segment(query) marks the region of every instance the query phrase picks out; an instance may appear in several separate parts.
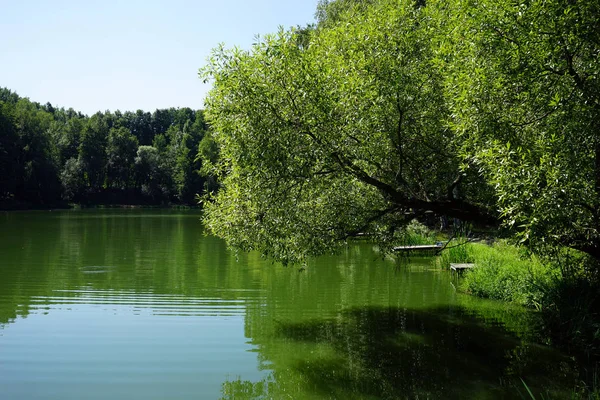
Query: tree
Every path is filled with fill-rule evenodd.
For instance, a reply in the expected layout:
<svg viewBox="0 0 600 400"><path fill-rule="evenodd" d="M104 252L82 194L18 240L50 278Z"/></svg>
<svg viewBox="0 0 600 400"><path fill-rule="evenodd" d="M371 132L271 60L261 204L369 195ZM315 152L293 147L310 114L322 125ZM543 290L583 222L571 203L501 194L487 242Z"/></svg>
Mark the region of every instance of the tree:
<svg viewBox="0 0 600 400"><path fill-rule="evenodd" d="M138 148L135 160L135 169L137 186L140 187L143 194L151 197L153 201L164 200L168 200L171 195L173 189L172 178L168 165L161 157L159 152L155 147L142 145Z"/></svg>
<svg viewBox="0 0 600 400"><path fill-rule="evenodd" d="M71 158L66 161L62 170L60 173L60 179L62 187L62 195L65 200L69 200L78 201L84 193L86 183L84 173L84 166L82 162L79 158Z"/></svg>
<svg viewBox="0 0 600 400"><path fill-rule="evenodd" d="M173 111L173 124L181 128L182 128L188 120L194 122L196 117L196 111L193 110L187 107L183 107Z"/></svg>
<svg viewBox="0 0 600 400"><path fill-rule="evenodd" d="M0 101L0 199L9 198L14 195L17 183L17 173L16 168L19 155L18 142L18 137L15 128L13 113L10 105Z"/></svg>
<svg viewBox="0 0 600 400"><path fill-rule="evenodd" d="M461 9L455 9L442 18L454 27L445 44L448 64L447 86L457 134L463 142L463 154L478 166L497 193L499 210L505 222L516 231L523 243L540 252L564 246L584 251L600 261L600 56L600 2L596 0L581 2L551 1L507 2L496 0L484 0L476 8L460 1Z"/></svg>
<svg viewBox="0 0 600 400"><path fill-rule="evenodd" d="M260 40L250 51L216 49L201 74L215 82L207 100L207 116L222 155L215 171L223 187L206 209L206 224L211 231L226 238L230 244L247 250L254 249L286 262L329 251L357 233L369 232L385 246L391 246L398 238L396 232L414 218L429 212L481 223L496 223L496 218L490 210L493 203L485 184L474 170L460 157L454 135L445 122L451 116L444 95L444 78L432 48L436 33L429 27L429 14L413 2L380 1L368 7L342 9L328 24L311 34L309 46L299 45L295 30L283 31Z"/></svg>
<svg viewBox="0 0 600 400"><path fill-rule="evenodd" d="M67 160L78 157L81 135L85 124L85 120L76 116L73 116L66 121L60 128L55 130L53 140L57 149L59 160L59 165L63 166Z"/></svg>
<svg viewBox="0 0 600 400"><path fill-rule="evenodd" d="M5 103L14 105L18 102L20 98L17 93L14 92L8 89L9 88L0 87L0 101Z"/></svg>
<svg viewBox="0 0 600 400"><path fill-rule="evenodd" d="M338 23L342 20L347 20L347 13L353 9L359 12L363 12L376 1L374 0L320 0L317 5L315 16L318 26L323 27L329 27Z"/></svg>
<svg viewBox="0 0 600 400"><path fill-rule="evenodd" d="M126 122L126 126L131 132L138 140L140 144L144 145L148 145L152 143L153 136L154 134L152 128L152 118L150 112L144 112L141 110L137 110L136 113L127 112L122 116Z"/></svg>
<svg viewBox="0 0 600 400"><path fill-rule="evenodd" d="M177 149L176 166L177 170L176 175L176 181L178 188L178 196L181 201L185 203L190 204L194 202L196 195L202 191L204 183L204 178L198 173L202 165L197 153L199 144L203 138L205 132L201 123L190 124L189 119L184 126L182 137Z"/></svg>
<svg viewBox="0 0 600 400"><path fill-rule="evenodd" d="M105 177L106 151L107 138L109 129L107 124L103 117L102 113L97 113L88 120L84 128L81 136L81 140L79 148L79 158L83 164L89 187L94 191L99 191L104 184Z"/></svg>
<svg viewBox="0 0 600 400"><path fill-rule="evenodd" d="M106 150L107 156L107 179L110 186L121 189L125 189L129 187L133 180L133 171L136 154L138 147L138 142L136 137L132 135L130 131L124 127L110 129L108 137L108 141Z"/></svg>
<svg viewBox="0 0 600 400"><path fill-rule="evenodd" d="M219 148L210 131L207 131L198 146L197 159L200 163L200 169L198 172L204 179L204 184L203 191L205 194L214 195L219 188L219 184L217 178L214 174L214 167L217 163L219 158Z"/></svg>
<svg viewBox="0 0 600 400"><path fill-rule="evenodd" d="M139 110L135 113L115 111L96 114L90 118L74 110L30 101L5 88L0 88L0 198L3 207L28 206L56 206L63 199L96 203L123 201L148 201L146 196L135 197L143 193L157 201L178 200L191 203L203 187L204 178L197 173L201 163L197 156L198 145L207 128L202 111L186 108L157 110L152 114ZM137 153L139 140L137 136L152 144L155 150L144 149L141 155ZM142 176L139 171L145 169L152 172L152 176ZM138 163L136 172L135 158L141 156ZM154 165L148 169L142 165Z"/></svg>
<svg viewBox="0 0 600 400"><path fill-rule="evenodd" d="M16 200L41 204L54 204L60 197L60 186L58 174L56 151L53 145L49 131L52 121L52 115L42 110L27 99L22 98L14 105L14 127L18 137L18 144L19 154L13 165L16 181L15 193Z"/></svg>
<svg viewBox="0 0 600 400"><path fill-rule="evenodd" d="M168 129L173 123L174 115L174 109L156 109L152 114L151 119L152 131L154 135L165 133Z"/></svg>

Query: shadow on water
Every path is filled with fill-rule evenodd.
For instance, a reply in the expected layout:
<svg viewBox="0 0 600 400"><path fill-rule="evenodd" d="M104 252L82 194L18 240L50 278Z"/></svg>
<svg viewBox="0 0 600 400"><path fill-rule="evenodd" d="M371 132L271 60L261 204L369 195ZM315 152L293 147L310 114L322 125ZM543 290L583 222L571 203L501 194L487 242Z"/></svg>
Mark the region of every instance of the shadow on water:
<svg viewBox="0 0 600 400"><path fill-rule="evenodd" d="M461 307L441 307L430 309L417 309L368 307L351 309L330 320L316 320L300 323L279 323L276 329L278 339L306 354L283 368L275 361L272 376L258 383L239 380L226 382L223 386L223 398L280 398L295 392L290 398L384 398L388 399L405 398L453 399L480 398L519 398L526 393L520 378L525 381L533 392L550 398L561 397L560 388L568 387L575 378L575 372L569 359L544 346L525 342L498 326L491 326Z"/></svg>

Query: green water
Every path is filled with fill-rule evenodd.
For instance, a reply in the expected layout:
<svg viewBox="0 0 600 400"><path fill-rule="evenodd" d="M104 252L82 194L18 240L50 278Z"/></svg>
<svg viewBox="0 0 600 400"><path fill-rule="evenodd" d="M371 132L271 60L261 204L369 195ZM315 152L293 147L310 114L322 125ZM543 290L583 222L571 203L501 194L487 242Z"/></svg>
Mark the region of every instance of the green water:
<svg viewBox="0 0 600 400"><path fill-rule="evenodd" d="M303 399L417 398L422 399L518 398L525 393L520 379L547 398L562 396L576 382L571 360L542 344L535 334L536 314L520 309L455 293L453 278L446 272L433 269L429 259L413 260L407 265L381 259L373 247L365 243L353 245L341 254L311 261L307 269L285 268L255 255L229 252L221 240L204 235L197 212L164 210L85 210L81 211L0 213L0 399L243 399L248 398Z"/></svg>

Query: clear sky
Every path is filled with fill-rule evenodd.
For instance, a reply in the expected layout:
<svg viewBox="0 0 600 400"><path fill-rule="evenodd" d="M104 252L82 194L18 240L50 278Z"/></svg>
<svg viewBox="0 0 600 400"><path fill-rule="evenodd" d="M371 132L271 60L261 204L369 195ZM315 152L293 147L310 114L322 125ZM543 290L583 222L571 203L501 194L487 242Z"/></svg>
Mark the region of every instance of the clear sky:
<svg viewBox="0 0 600 400"><path fill-rule="evenodd" d="M213 47L222 42L231 47L249 48L256 34L262 35L277 31L279 25L287 27L313 22L317 0L143 0L30 0L24 1L0 0L0 87L6 87L31 100L77 110L90 115L97 111L134 110L141 109L152 112L157 108L180 107L203 108L203 100L209 88L198 77L198 69L203 66Z"/></svg>

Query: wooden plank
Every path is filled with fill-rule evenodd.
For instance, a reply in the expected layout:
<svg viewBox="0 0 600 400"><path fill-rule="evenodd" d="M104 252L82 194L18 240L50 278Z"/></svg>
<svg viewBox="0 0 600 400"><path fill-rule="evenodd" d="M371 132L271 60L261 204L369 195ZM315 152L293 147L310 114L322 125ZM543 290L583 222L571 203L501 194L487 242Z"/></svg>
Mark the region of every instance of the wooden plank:
<svg viewBox="0 0 600 400"><path fill-rule="evenodd" d="M393 248L394 251L415 251L434 250L438 250L442 248L444 246L441 244L434 244L432 245L416 245L398 246Z"/></svg>
<svg viewBox="0 0 600 400"><path fill-rule="evenodd" d="M461 271L475 267L475 264L471 263L451 263L450 265L450 269L459 272L457 271Z"/></svg>

